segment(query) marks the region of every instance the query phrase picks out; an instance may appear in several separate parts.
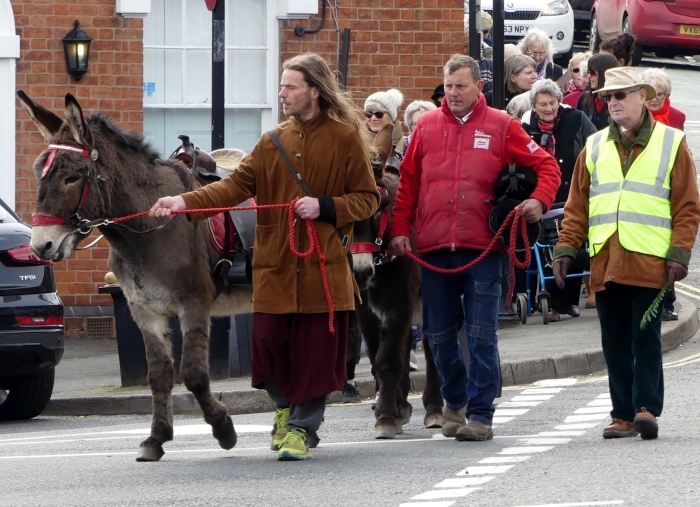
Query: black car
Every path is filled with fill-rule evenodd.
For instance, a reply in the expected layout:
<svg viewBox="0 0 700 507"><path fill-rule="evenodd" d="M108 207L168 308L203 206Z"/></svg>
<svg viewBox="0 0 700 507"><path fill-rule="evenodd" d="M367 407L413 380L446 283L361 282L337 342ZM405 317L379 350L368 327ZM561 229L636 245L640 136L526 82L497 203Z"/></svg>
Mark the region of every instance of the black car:
<svg viewBox="0 0 700 507"><path fill-rule="evenodd" d="M31 229L0 198L0 420L28 419L39 415L47 405L53 390L56 366L61 360L64 350L64 308L57 291L52 262L39 259L30 249Z"/></svg>
<svg viewBox="0 0 700 507"><path fill-rule="evenodd" d="M591 11L594 1L595 0L569 0L569 3L573 9L574 17L575 40L585 41L590 29Z"/></svg>

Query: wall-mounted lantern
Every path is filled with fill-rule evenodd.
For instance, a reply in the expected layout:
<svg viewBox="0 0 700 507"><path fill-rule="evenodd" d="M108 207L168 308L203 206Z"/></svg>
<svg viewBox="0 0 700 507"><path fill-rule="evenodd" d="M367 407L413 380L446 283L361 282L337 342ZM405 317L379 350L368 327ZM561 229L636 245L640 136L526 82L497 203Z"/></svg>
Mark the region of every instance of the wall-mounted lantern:
<svg viewBox="0 0 700 507"><path fill-rule="evenodd" d="M74 29L69 32L63 39L66 64L68 73L72 75L76 80L80 80L87 71L90 46L92 39L80 27L79 21L76 19Z"/></svg>

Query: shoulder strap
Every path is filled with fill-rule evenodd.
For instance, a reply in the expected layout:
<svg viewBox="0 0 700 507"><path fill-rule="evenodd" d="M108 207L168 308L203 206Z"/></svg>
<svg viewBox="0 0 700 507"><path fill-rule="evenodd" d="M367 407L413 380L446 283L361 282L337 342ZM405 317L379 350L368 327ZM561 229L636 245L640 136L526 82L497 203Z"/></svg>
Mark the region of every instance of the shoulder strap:
<svg viewBox="0 0 700 507"><path fill-rule="evenodd" d="M311 190L303 179L301 174L296 171L293 167L289 159L278 135L275 128L267 132L273 142L278 149L287 167L295 179L304 190L310 197L316 197L315 193Z"/></svg>
<svg viewBox="0 0 700 507"><path fill-rule="evenodd" d="M317 197L313 191L308 186L301 176L293 167L289 159L278 135L275 129L274 129L267 132L273 142L279 151L287 167L295 179L304 190L310 197ZM344 248L347 248L349 242L349 238L346 234L345 236L339 227L336 231L340 238Z"/></svg>

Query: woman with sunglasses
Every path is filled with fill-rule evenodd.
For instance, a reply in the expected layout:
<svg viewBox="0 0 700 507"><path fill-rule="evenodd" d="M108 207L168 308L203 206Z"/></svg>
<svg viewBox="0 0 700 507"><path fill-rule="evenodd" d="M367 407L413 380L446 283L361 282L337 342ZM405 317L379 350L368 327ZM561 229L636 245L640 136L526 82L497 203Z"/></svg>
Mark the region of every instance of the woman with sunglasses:
<svg viewBox="0 0 700 507"><path fill-rule="evenodd" d="M653 99L646 101L646 106L653 116L655 120L677 129L684 131L684 126L686 115L679 110L671 106L670 102L671 88L671 79L665 71L659 68L649 68L642 72L642 82L650 85L656 90L656 95Z"/></svg>
<svg viewBox="0 0 700 507"><path fill-rule="evenodd" d="M533 86L529 94L533 110L522 117L521 126L539 146L556 159L561 172L561 181L554 202L562 204L567 200L576 161L586 142L587 137L598 131L583 112L562 105L563 94L558 84L551 80L538 80ZM581 289L581 277L572 277L565 280L565 289L560 289L553 281L547 283L546 287L551 296L551 310L549 314L549 322L559 321L562 314L577 318L580 314L578 306ZM570 270L569 273L583 273L583 265ZM563 209L561 213L560 221L563 216Z"/></svg>
<svg viewBox="0 0 700 507"><path fill-rule="evenodd" d="M664 70L657 68L649 68L641 73L642 82L648 84L654 88L656 92L656 96L645 103L647 109L652 115L655 121L659 122L677 129L684 131L684 126L686 115L679 110L671 106L670 101L670 96L672 88L670 78ZM662 316L662 321L669 321L678 320L678 314L676 313L674 304L676 300L675 287L673 287L666 292L664 299L664 310Z"/></svg>
<svg viewBox="0 0 700 507"><path fill-rule="evenodd" d="M594 125L598 131L609 126L610 117L606 103L599 97L594 92L604 87L605 83L605 72L609 69L619 66L617 60L613 55L606 53L599 53L593 55L588 61L588 66L589 84L586 90L582 93L577 102L576 108L584 113Z"/></svg>
<svg viewBox="0 0 700 507"><path fill-rule="evenodd" d="M593 54L587 51L574 54L569 62L568 71L571 75L571 79L567 84L564 90L564 96L562 103L570 107L575 108L579 97L587 87L588 83L588 61Z"/></svg>
<svg viewBox="0 0 700 507"><path fill-rule="evenodd" d="M404 100L403 94L398 89L391 89L384 92L377 92L370 95L366 100L364 106L364 113L367 120L367 125L373 137L387 124L393 124L394 126L392 141L394 146L394 152L400 156L404 151L405 137L402 129L401 124L398 120L398 110Z"/></svg>
<svg viewBox="0 0 700 507"><path fill-rule="evenodd" d="M563 74L562 66L552 63L553 57L553 51L551 39L545 31L535 28L530 28L523 39L519 42L518 46L522 53L528 56L534 60L536 65L536 71L538 79L551 79L555 81L559 79Z"/></svg>

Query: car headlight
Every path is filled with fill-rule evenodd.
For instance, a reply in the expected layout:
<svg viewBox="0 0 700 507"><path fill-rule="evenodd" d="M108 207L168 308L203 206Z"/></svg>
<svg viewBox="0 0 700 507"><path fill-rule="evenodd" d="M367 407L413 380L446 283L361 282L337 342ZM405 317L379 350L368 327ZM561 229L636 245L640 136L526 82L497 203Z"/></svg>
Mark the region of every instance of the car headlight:
<svg viewBox="0 0 700 507"><path fill-rule="evenodd" d="M556 0L545 5L542 10L542 15L545 16L563 15L569 12L569 5L568 0Z"/></svg>

